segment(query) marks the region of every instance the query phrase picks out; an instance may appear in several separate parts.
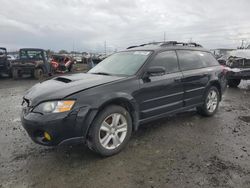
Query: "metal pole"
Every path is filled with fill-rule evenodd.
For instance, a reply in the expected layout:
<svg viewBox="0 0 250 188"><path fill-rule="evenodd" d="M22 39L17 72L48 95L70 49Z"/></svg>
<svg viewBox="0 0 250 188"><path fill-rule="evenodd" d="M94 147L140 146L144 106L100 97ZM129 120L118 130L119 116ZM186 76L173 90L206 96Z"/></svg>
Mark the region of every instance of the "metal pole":
<svg viewBox="0 0 250 188"><path fill-rule="evenodd" d="M105 57L107 52L106 45L106 39L104 43Z"/></svg>

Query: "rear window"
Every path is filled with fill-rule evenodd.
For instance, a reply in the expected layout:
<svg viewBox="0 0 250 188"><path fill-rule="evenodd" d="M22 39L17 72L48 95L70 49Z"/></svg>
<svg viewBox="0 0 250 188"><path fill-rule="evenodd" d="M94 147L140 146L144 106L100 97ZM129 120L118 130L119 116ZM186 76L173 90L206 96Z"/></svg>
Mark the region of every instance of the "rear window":
<svg viewBox="0 0 250 188"><path fill-rule="evenodd" d="M211 53L203 52L198 52L199 57L200 57L204 64L205 63L207 67L211 66L216 66L220 64L218 62Z"/></svg>
<svg viewBox="0 0 250 188"><path fill-rule="evenodd" d="M219 64L212 54L206 52L198 51L184 50L181 50L177 51L179 59L181 70L187 70L198 69L206 67L215 66L219 65Z"/></svg>

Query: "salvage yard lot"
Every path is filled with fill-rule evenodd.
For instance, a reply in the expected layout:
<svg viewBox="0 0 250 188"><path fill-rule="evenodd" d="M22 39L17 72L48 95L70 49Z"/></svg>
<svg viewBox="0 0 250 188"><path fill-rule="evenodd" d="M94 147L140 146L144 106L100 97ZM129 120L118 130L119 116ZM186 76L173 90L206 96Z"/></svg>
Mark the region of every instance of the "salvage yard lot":
<svg viewBox="0 0 250 188"><path fill-rule="evenodd" d="M143 125L139 129L133 136L127 147L118 155L107 158L102 158L88 150L85 146L81 145L66 147L43 147L32 142L22 127L19 119L22 97L27 90L38 81L27 79L16 81L6 78L0 78L0 85L0 187L112 187L218 187L250 187L250 82L242 81L240 87L235 89L228 88L218 112L214 117L208 118L201 117L193 110Z"/></svg>

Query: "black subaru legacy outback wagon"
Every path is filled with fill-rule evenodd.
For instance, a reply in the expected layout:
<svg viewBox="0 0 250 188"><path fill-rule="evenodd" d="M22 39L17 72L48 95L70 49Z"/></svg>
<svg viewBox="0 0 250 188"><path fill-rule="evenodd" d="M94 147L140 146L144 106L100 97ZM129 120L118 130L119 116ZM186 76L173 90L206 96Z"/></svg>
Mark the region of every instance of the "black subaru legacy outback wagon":
<svg viewBox="0 0 250 188"><path fill-rule="evenodd" d="M199 45L194 43L160 42L131 47L124 51L116 53L107 58L85 74L81 73L67 76L60 76L37 84L30 89L23 98L22 123L32 140L37 143L48 146L81 142L86 143L90 149L104 156L109 156L117 153L123 149L128 142L133 131L137 130L139 125L143 123L161 118L174 113L192 108L197 108L198 112L205 116L211 116L215 114L222 98L222 94L225 88L225 74L222 66L220 66L211 53L203 48Z"/></svg>

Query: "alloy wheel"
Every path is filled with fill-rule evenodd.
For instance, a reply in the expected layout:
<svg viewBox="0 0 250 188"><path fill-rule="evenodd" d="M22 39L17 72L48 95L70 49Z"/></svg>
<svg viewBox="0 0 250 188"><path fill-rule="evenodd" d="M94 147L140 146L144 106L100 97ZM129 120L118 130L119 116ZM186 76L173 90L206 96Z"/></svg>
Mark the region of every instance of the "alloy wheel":
<svg viewBox="0 0 250 188"><path fill-rule="evenodd" d="M128 127L128 123L126 119L123 114L118 113L114 113L105 118L100 127L99 134L99 141L102 146L106 149L110 149L109 150L117 148L118 146L122 144L127 134Z"/></svg>
<svg viewBox="0 0 250 188"><path fill-rule="evenodd" d="M208 93L206 105L208 112L212 113L216 110L218 103L218 96L216 91L212 90Z"/></svg>

